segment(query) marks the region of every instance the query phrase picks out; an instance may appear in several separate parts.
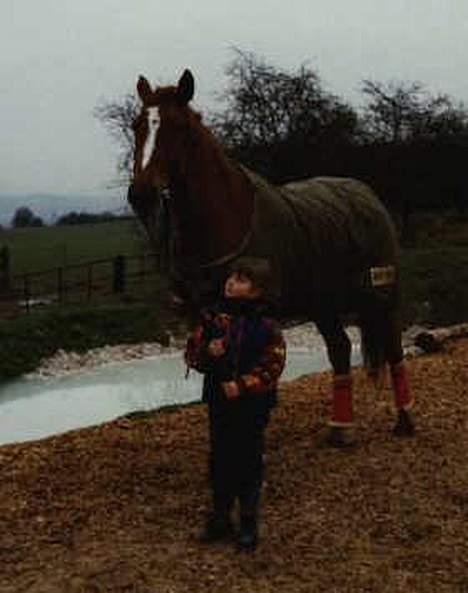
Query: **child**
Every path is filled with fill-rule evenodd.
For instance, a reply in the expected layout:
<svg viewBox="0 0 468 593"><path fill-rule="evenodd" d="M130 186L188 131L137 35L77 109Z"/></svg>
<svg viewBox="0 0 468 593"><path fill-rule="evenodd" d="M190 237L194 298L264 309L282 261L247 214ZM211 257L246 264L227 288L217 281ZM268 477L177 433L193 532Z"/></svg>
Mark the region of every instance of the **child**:
<svg viewBox="0 0 468 593"><path fill-rule="evenodd" d="M271 408L275 405L277 383L285 363L285 344L279 327L271 316L271 309L266 298L271 285L271 271L267 260L255 258L241 258L233 266L225 283L223 298L212 309L203 311L201 321L188 339L186 351L186 364L204 374L203 400L207 402L209 411L210 455L209 461L212 508L201 539L207 543L231 538L234 534L230 513L237 498L240 506L240 528L236 539L239 549L254 550L257 544L257 519L263 473L264 432L268 422Z"/></svg>

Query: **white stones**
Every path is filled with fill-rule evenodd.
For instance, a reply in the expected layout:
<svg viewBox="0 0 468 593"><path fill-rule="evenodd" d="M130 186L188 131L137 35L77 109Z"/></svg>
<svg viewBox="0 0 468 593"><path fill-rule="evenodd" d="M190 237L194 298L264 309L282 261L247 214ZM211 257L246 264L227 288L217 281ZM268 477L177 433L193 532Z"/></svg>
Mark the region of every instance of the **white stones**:
<svg viewBox="0 0 468 593"><path fill-rule="evenodd" d="M92 349L84 353L68 352L60 349L51 357L43 360L37 369L33 372L25 376L30 379L58 377L109 364L119 362L124 362L158 355L162 353L176 352L178 349L172 346L166 347L162 347L158 342L151 343L108 345L100 348Z"/></svg>
<svg viewBox="0 0 468 593"><path fill-rule="evenodd" d="M171 335L170 346L166 347L156 342L150 342L131 344L107 345L103 347L90 350L84 353L70 352L59 349L52 357L43 360L37 369L25 376L32 379L58 377L109 364L124 362L156 356L165 353L182 352L186 340L182 337L176 340ZM311 352L324 348L324 341L313 323L306 323L283 330L288 348L296 351ZM423 328L419 327L408 328L403 337L406 356L415 356L423 351L414 345L415 337L420 334ZM354 349L359 347L360 335L358 328L353 326L346 328ZM457 326L453 334L463 333L460 328L467 332L467 323L462 326Z"/></svg>

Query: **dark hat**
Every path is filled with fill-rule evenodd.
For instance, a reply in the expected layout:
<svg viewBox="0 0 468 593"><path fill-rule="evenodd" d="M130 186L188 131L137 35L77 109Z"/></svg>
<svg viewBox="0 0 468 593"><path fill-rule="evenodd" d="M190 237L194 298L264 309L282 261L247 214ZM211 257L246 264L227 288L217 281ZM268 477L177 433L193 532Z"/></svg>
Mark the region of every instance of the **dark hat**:
<svg viewBox="0 0 468 593"><path fill-rule="evenodd" d="M275 289L274 275L272 266L269 260L267 258L243 256L236 259L229 267L228 274L238 273L244 275L249 278L252 283L256 288L260 289L265 296L273 297L278 292Z"/></svg>

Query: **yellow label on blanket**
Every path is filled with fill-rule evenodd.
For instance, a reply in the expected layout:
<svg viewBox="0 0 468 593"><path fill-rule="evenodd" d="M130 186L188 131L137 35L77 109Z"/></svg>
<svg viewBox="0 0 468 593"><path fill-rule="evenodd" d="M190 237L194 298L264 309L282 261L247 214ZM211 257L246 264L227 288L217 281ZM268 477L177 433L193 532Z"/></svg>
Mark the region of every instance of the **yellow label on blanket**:
<svg viewBox="0 0 468 593"><path fill-rule="evenodd" d="M377 287L390 285L396 282L396 273L395 266L383 266L381 267L374 267L370 268L370 272L371 282L372 286Z"/></svg>

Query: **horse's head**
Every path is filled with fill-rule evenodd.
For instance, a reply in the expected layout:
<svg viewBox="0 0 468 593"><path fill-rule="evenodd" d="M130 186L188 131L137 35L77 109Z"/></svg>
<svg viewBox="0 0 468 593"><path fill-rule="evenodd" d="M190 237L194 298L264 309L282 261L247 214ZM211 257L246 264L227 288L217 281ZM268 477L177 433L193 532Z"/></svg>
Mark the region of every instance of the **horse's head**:
<svg viewBox="0 0 468 593"><path fill-rule="evenodd" d="M169 185L171 169L179 160L180 145L185 139L184 135L190 119L196 114L187 107L194 94L194 79L192 74L189 70L185 70L177 86L157 87L153 90L147 79L141 75L137 83L137 92L142 104L142 108L133 125L135 141L134 186L149 186L160 189Z"/></svg>
<svg viewBox="0 0 468 593"><path fill-rule="evenodd" d="M133 124L133 130L135 142L133 174L133 179L128 191L128 200L133 209L144 225L152 243L157 245L161 239L159 226L160 222L161 190L170 186L170 169L177 161L177 154L183 141L183 133L187 118L197 116L187 106L194 94L194 80L192 74L186 69L177 86L157 87L153 89L145 77L140 76L137 83L137 92L141 102L141 109Z"/></svg>
<svg viewBox="0 0 468 593"><path fill-rule="evenodd" d="M177 85L153 88L145 77L141 76L137 83L137 92L142 104L141 110L134 123L135 151L133 184L130 188L128 198L133 208L146 227L151 238L155 238L157 223L151 228L151 218L160 203L161 189L168 188L171 199L167 202L171 227L173 231L176 258L181 267L183 262L187 269L205 269L219 266L244 249L248 239L253 209L253 193L249 182L240 168L229 160L211 132L202 122L200 116L188 105L194 94L194 78L189 70L185 70Z"/></svg>

